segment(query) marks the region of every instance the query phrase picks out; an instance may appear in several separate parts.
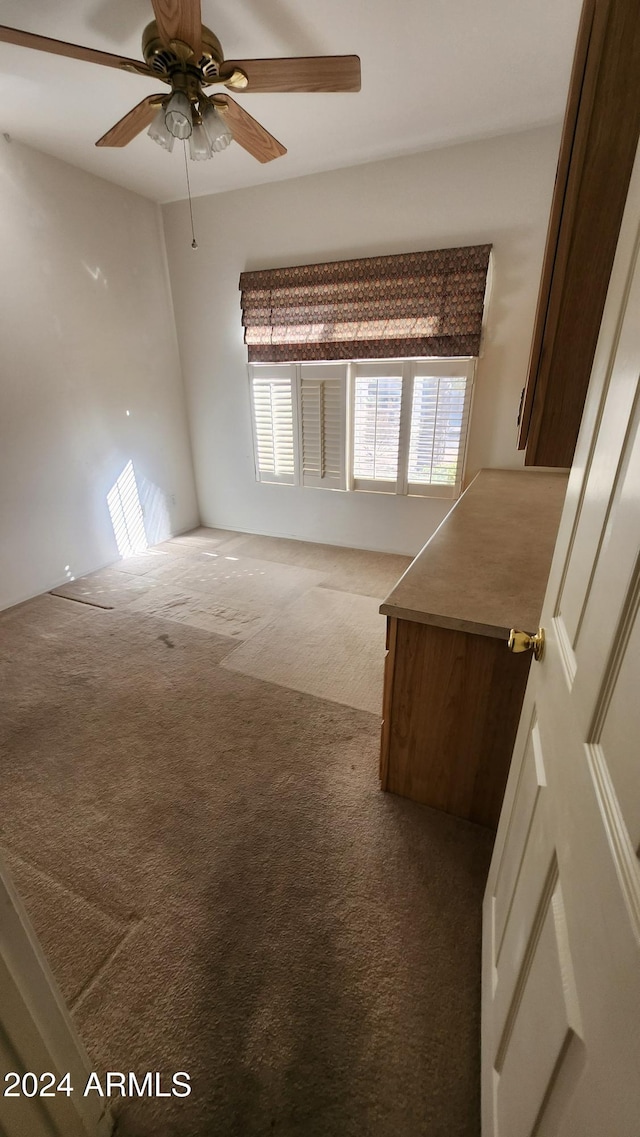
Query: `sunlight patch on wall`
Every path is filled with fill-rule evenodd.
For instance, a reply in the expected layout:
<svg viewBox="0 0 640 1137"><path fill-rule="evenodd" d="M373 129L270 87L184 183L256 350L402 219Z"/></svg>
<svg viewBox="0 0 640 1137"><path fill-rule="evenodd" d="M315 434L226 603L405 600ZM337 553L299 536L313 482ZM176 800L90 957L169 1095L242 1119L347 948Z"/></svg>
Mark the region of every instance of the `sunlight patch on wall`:
<svg viewBox="0 0 640 1137"><path fill-rule="evenodd" d="M133 463L130 459L106 497L119 553L124 558L146 550L148 544Z"/></svg>
<svg viewBox="0 0 640 1137"><path fill-rule="evenodd" d="M164 491L143 476L139 480L139 495L144 515L147 540L149 545L154 545L169 538L172 534L167 495Z"/></svg>

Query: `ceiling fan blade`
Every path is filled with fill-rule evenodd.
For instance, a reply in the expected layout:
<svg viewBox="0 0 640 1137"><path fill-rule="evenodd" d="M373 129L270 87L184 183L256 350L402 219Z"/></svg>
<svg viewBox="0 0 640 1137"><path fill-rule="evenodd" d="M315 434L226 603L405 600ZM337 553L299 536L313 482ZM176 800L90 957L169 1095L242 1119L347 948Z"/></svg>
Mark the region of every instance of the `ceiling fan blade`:
<svg viewBox="0 0 640 1137"><path fill-rule="evenodd" d="M246 92L358 92L361 87L360 58L354 55L262 59L225 61L220 70L220 77L231 76L235 68L245 73L248 79Z"/></svg>
<svg viewBox="0 0 640 1137"><path fill-rule="evenodd" d="M0 41L51 53L58 55L121 69L130 69L142 74L152 75L150 69L141 61L136 60L31 33L17 29L0 25Z"/></svg>
<svg viewBox="0 0 640 1137"><path fill-rule="evenodd" d="M166 96L162 95L152 95L144 99L131 110L94 144L100 147L124 147L135 137L150 124Z"/></svg>
<svg viewBox="0 0 640 1137"><path fill-rule="evenodd" d="M233 99L226 96L215 96L212 100L215 105L223 114L236 142L262 163L266 163L287 153L286 148L279 142L259 123Z"/></svg>
<svg viewBox="0 0 640 1137"><path fill-rule="evenodd" d="M196 59L200 57L202 48L201 33L201 0L152 0L152 4L160 38L168 45L173 41L179 41L188 45L192 48Z"/></svg>

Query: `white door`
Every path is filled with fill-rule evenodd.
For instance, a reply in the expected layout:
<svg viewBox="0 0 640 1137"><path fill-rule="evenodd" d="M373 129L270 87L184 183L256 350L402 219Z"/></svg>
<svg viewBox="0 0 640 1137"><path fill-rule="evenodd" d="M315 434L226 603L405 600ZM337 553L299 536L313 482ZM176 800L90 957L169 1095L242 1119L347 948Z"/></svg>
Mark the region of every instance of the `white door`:
<svg viewBox="0 0 640 1137"><path fill-rule="evenodd" d="M483 1137L640 1137L640 602L640 163L637 156L542 616L547 642L542 661L533 662L485 896L483 963Z"/></svg>
<svg viewBox="0 0 640 1137"><path fill-rule="evenodd" d="M90 1063L25 913L2 858L0 856L0 1134L4 1137L109 1137L113 1128L109 1099L101 1099L95 1093L85 1098L82 1094L90 1072Z"/></svg>

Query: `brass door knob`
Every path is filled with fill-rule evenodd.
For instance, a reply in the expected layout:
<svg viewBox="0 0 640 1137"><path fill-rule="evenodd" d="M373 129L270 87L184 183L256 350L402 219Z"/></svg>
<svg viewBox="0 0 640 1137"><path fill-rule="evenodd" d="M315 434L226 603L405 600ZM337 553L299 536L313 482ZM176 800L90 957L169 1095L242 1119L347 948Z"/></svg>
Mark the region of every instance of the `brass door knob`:
<svg viewBox="0 0 640 1137"><path fill-rule="evenodd" d="M514 629L511 629L507 645L510 651L514 653L519 653L527 651L533 651L536 660L540 660L543 654L545 639L544 628L540 628L536 634L530 634L526 632Z"/></svg>

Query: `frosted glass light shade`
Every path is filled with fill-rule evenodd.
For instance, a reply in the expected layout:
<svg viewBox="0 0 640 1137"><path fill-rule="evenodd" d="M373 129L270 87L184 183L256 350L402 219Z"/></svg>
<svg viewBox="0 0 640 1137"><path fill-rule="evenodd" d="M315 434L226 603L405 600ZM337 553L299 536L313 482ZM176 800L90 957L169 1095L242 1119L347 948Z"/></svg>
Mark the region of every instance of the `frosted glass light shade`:
<svg viewBox="0 0 640 1137"><path fill-rule="evenodd" d="M212 157L212 150L210 140L207 132L202 124L194 124L192 133L189 138L189 146L190 158L195 161L207 160Z"/></svg>
<svg viewBox="0 0 640 1137"><path fill-rule="evenodd" d="M182 91L175 91L171 97L165 109L165 122L168 130L174 137L185 139L191 135L193 127L190 101Z"/></svg>
<svg viewBox="0 0 640 1137"><path fill-rule="evenodd" d="M152 121L148 131L148 136L169 152L173 149L175 138L168 130L165 121L165 110L162 106Z"/></svg>
<svg viewBox="0 0 640 1137"><path fill-rule="evenodd" d="M229 145L232 140L233 136L228 126L223 117L213 104L209 103L202 109L202 121L210 141L212 151L219 151L224 149Z"/></svg>

